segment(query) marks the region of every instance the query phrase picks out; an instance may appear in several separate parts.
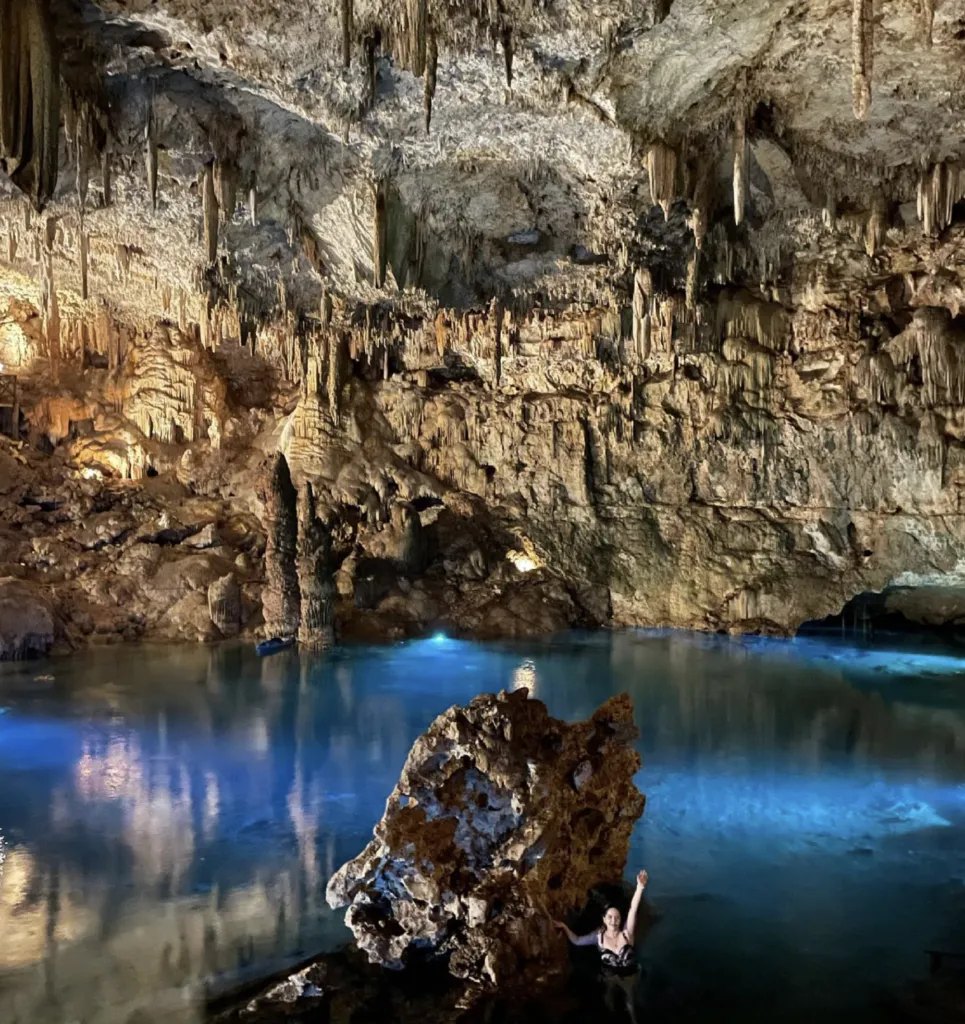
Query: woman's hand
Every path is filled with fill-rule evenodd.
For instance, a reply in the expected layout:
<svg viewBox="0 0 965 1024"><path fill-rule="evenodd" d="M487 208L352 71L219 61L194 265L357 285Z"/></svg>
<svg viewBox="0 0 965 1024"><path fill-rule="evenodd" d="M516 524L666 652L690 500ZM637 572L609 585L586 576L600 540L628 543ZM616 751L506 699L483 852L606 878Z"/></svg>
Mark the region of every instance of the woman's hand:
<svg viewBox="0 0 965 1024"><path fill-rule="evenodd" d="M567 927L564 923L554 919L551 919L551 922L556 929L564 933L568 931Z"/></svg>
<svg viewBox="0 0 965 1024"><path fill-rule="evenodd" d="M636 879L637 883L637 887L642 890L646 887L648 880L648 874L645 870L641 870L638 874Z"/></svg>

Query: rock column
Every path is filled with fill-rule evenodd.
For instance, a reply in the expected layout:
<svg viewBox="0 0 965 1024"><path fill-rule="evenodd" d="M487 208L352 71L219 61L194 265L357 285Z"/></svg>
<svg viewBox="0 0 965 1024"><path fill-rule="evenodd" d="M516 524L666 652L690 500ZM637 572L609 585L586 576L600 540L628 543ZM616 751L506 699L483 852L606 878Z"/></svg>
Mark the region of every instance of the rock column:
<svg viewBox="0 0 965 1024"><path fill-rule="evenodd" d="M336 590L333 572L330 533L318 517L312 485L306 482L299 497L297 563L302 615L298 638L301 645L315 648L330 647L334 641L334 603Z"/></svg>
<svg viewBox="0 0 965 1024"><path fill-rule="evenodd" d="M297 495L284 454L276 453L268 464L268 473L262 496L265 507L265 526L267 537L265 560L266 583L263 594L263 610L266 632L269 637L291 637L297 634L300 622L300 596L296 557L298 541Z"/></svg>

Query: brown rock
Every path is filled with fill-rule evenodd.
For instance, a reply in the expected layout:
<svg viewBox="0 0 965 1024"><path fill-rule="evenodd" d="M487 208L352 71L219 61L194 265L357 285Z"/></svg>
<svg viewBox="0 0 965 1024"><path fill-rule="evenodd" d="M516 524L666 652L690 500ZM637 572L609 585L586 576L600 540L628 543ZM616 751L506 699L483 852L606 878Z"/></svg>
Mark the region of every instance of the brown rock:
<svg viewBox="0 0 965 1024"><path fill-rule="evenodd" d="M336 590L332 566L331 541L328 529L318 518L312 484L305 482L299 498L298 521L298 573L301 607L301 622L298 634L300 644L315 648L329 647L334 641L334 603Z"/></svg>
<svg viewBox="0 0 965 1024"><path fill-rule="evenodd" d="M54 642L54 616L49 602L36 587L26 582L8 577L0 580L0 660L15 660L46 655Z"/></svg>
<svg viewBox="0 0 965 1024"><path fill-rule="evenodd" d="M549 921L582 906L592 885L619 878L624 871L631 831L645 803L632 782L641 760L630 744L637 735L630 698L624 694L607 701L589 721L571 725L550 717L545 706L522 690L478 697L465 707L454 707L437 718L414 745L367 848L333 875L326 894L331 907L347 906L346 922L371 960L392 967L402 967L411 948L447 951L451 974L482 986L527 988L567 970L566 944L554 933Z"/></svg>

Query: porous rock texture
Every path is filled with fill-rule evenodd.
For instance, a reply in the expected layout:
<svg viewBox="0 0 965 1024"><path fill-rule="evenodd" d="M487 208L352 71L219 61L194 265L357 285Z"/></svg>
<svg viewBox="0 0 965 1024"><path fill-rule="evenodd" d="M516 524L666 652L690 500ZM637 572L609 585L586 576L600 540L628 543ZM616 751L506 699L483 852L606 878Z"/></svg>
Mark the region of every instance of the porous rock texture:
<svg viewBox="0 0 965 1024"><path fill-rule="evenodd" d="M398 969L412 948L447 955L450 973L484 988L525 990L566 970L566 945L550 922L582 907L592 886L621 877L626 865L630 834L645 805L632 780L642 762L631 744L637 735L629 696L611 697L588 721L571 725L550 717L544 704L521 690L477 697L467 706L450 708L415 742L369 846L332 876L326 894L331 907L349 906L345 917L359 947L375 962Z"/></svg>
<svg viewBox="0 0 965 1024"><path fill-rule="evenodd" d="M246 632L263 632L264 457L283 451L297 491L308 481L331 535L337 626L344 636L400 636L440 627L486 635L611 622L785 632L838 611L856 594L893 588L961 588L965 582L965 275L964 0L578 0L574 2L395 0L3 0L0 12L0 165L13 177L0 179L0 364L19 377L21 420L0 456L0 559L45 590L68 642L141 636L218 637L205 600L210 583L236 571ZM198 551L175 539L195 526L215 528L221 544ZM145 532L141 517L168 515L174 525ZM144 592L116 600L134 577Z"/></svg>

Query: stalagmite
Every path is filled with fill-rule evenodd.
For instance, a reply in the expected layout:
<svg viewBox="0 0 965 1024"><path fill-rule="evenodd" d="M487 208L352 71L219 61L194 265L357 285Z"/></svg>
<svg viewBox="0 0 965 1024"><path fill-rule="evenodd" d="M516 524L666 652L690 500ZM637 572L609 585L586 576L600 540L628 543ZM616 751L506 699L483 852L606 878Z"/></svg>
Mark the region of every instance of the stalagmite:
<svg viewBox="0 0 965 1024"><path fill-rule="evenodd" d="M429 134L432 112L432 108L437 82L438 53L436 37L434 32L430 30L427 40L427 53L424 92L425 130Z"/></svg>
<svg viewBox="0 0 965 1024"><path fill-rule="evenodd" d="M321 648L331 646L334 641L334 605L336 593L331 552L331 539L328 529L318 518L312 485L308 481L303 485L298 501L297 568L300 593L301 620L298 632L299 643L304 647Z"/></svg>
<svg viewBox="0 0 965 1024"><path fill-rule="evenodd" d="M655 204L659 204L664 211L665 219L669 218L669 210L676 196L676 178L677 156L676 151L662 142L657 142L648 149L647 162L651 200Z"/></svg>
<svg viewBox="0 0 965 1024"><path fill-rule="evenodd" d="M272 456L267 469L267 482L260 496L264 506L264 525L266 534L265 571L266 582L263 593L263 611L267 637L293 637L297 635L300 623L300 591L296 560L298 541L297 493L292 482L287 461L280 451Z"/></svg>
<svg viewBox="0 0 965 1024"><path fill-rule="evenodd" d="M512 28L508 25L504 25L501 34L501 38L503 49L506 78L506 83L508 88L512 89L513 71L513 58L514 54L513 47Z"/></svg>
<svg viewBox="0 0 965 1024"><path fill-rule="evenodd" d="M257 194L255 186L253 184L249 191L249 198L248 202L249 208L249 219L251 226L257 226L258 221L257 208Z"/></svg>
<svg viewBox="0 0 965 1024"><path fill-rule="evenodd" d="M351 63L351 46L354 27L354 0L340 0L341 55L343 67L347 69Z"/></svg>
<svg viewBox="0 0 965 1024"><path fill-rule="evenodd" d="M217 261L218 242L219 206L215 192L213 169L213 164L209 162L204 167L202 182L202 201L204 240L206 260L209 265Z"/></svg>
<svg viewBox="0 0 965 1024"><path fill-rule="evenodd" d="M16 185L31 198L38 209L42 209L53 195L57 183L59 152L60 93L59 55L47 0L4 0L0 5L0 164Z"/></svg>
<svg viewBox="0 0 965 1024"><path fill-rule="evenodd" d="M387 233L386 187L384 181L380 181L375 187L375 204L373 230L373 248L374 282L376 288L384 287L387 262L387 253L386 249Z"/></svg>
<svg viewBox="0 0 965 1024"><path fill-rule="evenodd" d="M148 186L153 210L157 211L158 179L158 151L156 135L156 126L153 106L153 102L149 108L147 122L145 129L145 158Z"/></svg>
<svg viewBox="0 0 965 1024"><path fill-rule="evenodd" d="M746 160L747 152L745 119L743 113L739 113L735 121L734 147L733 164L733 195L735 224L740 225L744 217L746 197Z"/></svg>
<svg viewBox="0 0 965 1024"><path fill-rule="evenodd" d="M873 0L852 0L852 68L853 112L856 119L864 120L867 116L871 103L871 80L873 64L874 44Z"/></svg>

